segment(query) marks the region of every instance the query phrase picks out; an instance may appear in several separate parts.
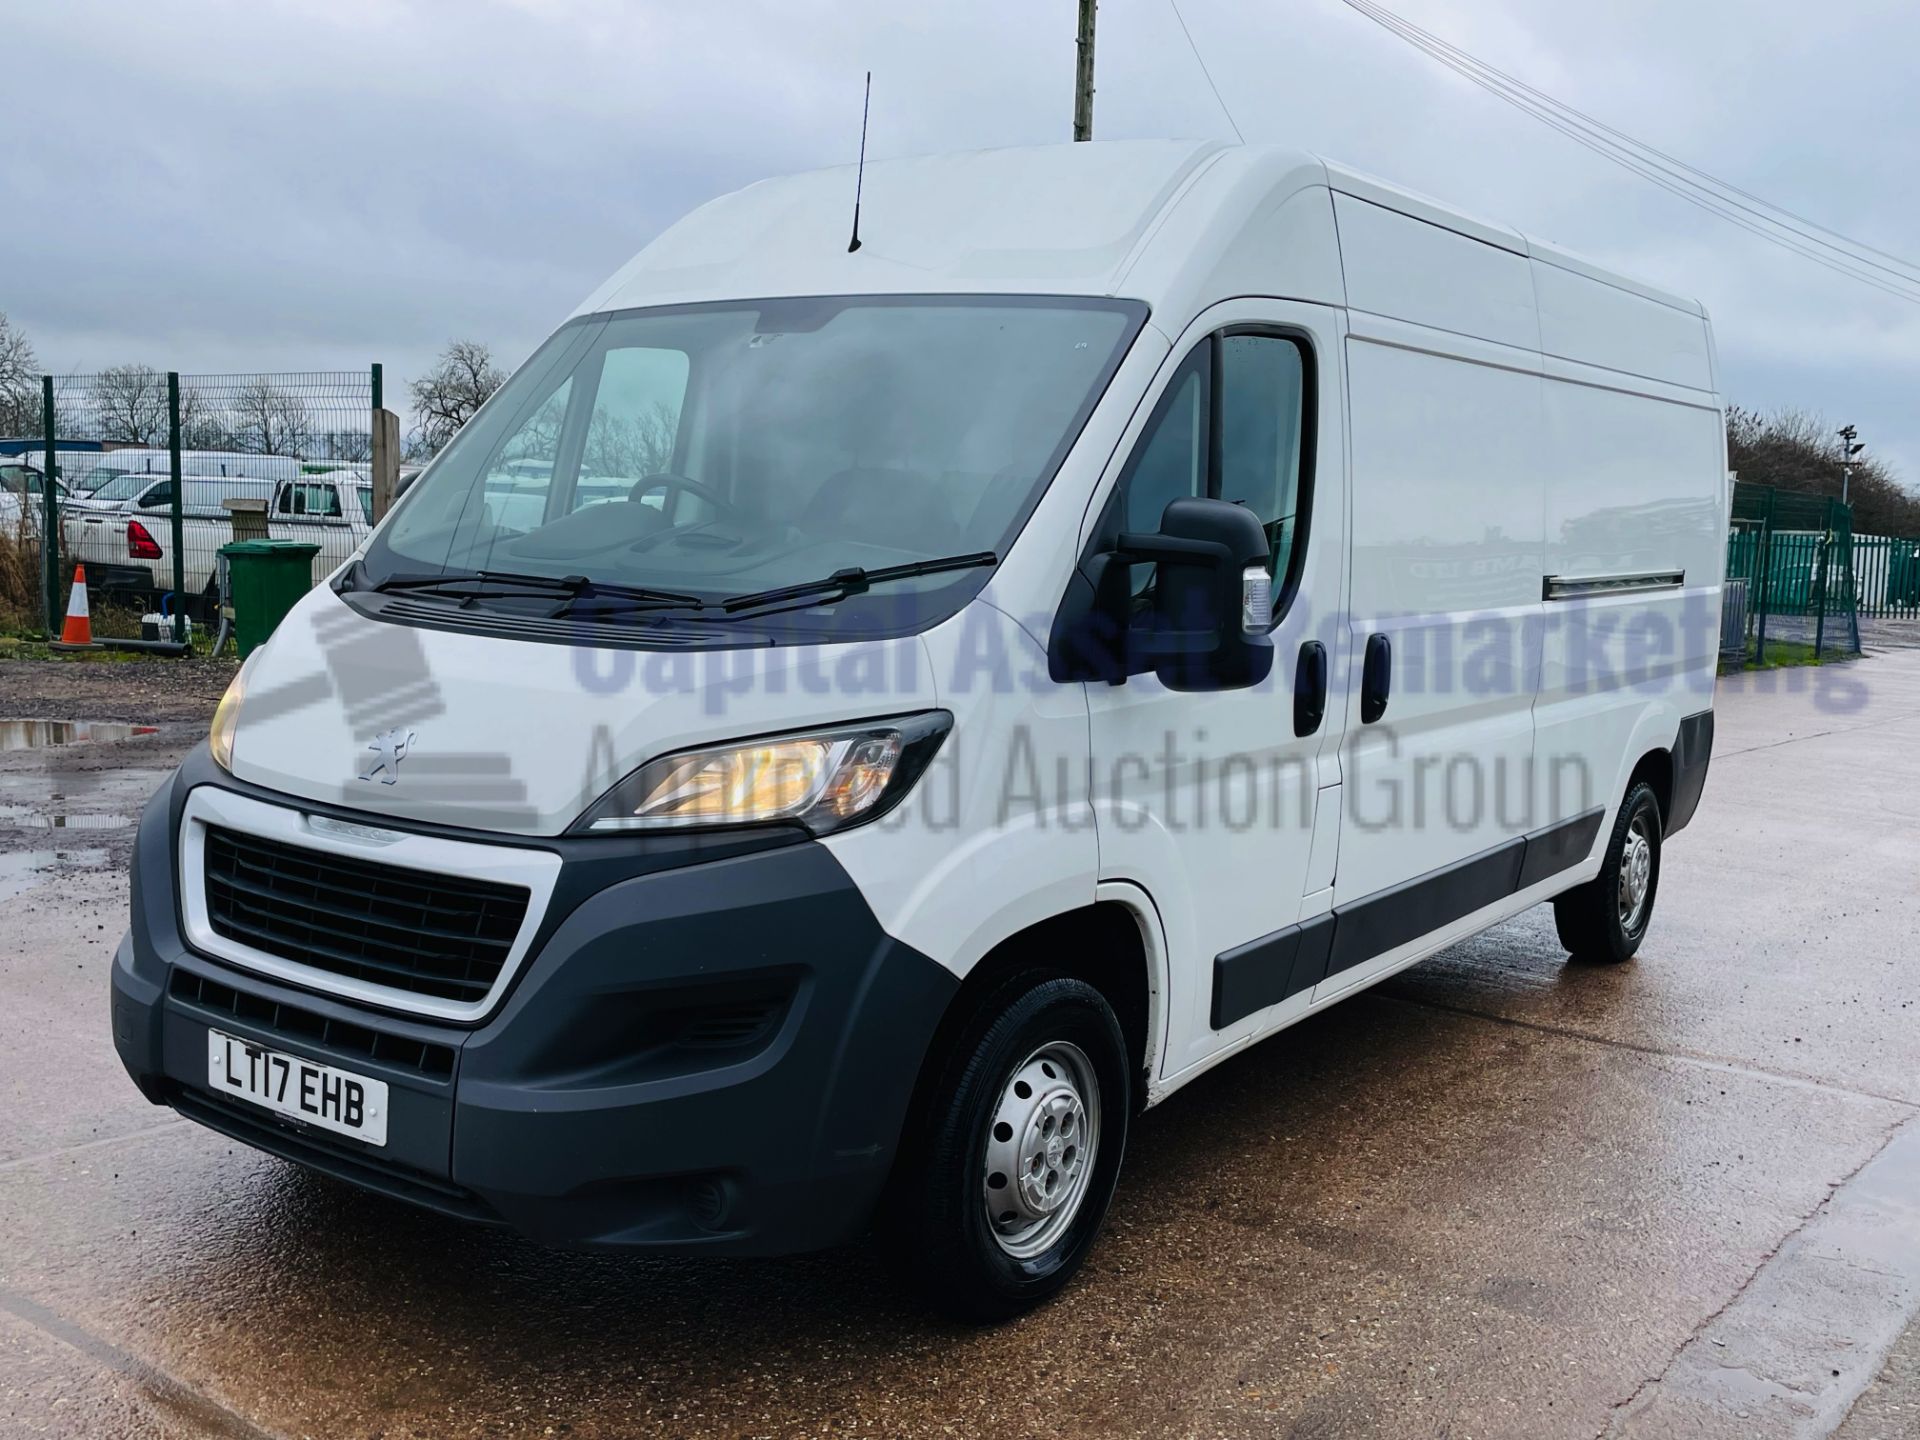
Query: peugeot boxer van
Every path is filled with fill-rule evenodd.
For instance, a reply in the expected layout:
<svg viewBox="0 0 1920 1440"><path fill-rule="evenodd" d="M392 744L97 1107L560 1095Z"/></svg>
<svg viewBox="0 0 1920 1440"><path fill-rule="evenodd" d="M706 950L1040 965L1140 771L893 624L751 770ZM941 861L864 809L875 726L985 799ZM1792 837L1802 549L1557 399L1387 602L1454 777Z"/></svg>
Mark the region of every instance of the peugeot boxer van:
<svg viewBox="0 0 1920 1440"><path fill-rule="evenodd" d="M124 1064L147 1097L243 1143L417 1205L568 1246L766 1255L829 1246L873 1231L935 1304L971 1317L1005 1317L1058 1291L1088 1254L1120 1177L1132 1118L1233 1054L1463 938L1547 900L1575 961L1625 962L1648 936L1668 842L1692 817L1707 773L1728 492L1711 331L1700 306L1322 160L1272 148L1149 142L1018 149L868 165L857 235L851 168L768 181L711 202L665 232L579 307L448 446L373 534L241 669L200 748L157 793L139 827L130 928L113 965L112 1027Z"/></svg>

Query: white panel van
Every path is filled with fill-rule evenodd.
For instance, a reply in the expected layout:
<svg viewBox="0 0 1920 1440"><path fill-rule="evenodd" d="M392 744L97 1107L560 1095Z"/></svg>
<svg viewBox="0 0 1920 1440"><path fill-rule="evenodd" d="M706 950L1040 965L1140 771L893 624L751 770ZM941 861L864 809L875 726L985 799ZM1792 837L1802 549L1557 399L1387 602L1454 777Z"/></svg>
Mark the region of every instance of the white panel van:
<svg viewBox="0 0 1920 1440"><path fill-rule="evenodd" d="M580 1247L766 1254L834 1245L876 1227L904 1273L942 1308L991 1319L1053 1295L1085 1258L1119 1178L1131 1117L1238 1051L1458 940L1546 900L1576 961L1625 962L1648 934L1667 841L1693 816L1707 774L1727 492L1711 330L1701 307L1321 160L1273 148L1158 142L1019 149L871 164L856 237L851 169L772 180L711 202L665 232L585 302L439 456L379 527L243 666L202 749L157 794L138 832L132 923L113 965L113 1034L145 1094L241 1141L445 1213Z"/></svg>

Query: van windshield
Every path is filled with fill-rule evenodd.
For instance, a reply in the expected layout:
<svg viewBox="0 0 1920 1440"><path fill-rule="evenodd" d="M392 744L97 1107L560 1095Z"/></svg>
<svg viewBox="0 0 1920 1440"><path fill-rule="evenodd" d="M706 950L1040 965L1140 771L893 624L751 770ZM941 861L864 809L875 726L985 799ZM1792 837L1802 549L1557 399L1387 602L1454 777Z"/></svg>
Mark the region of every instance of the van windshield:
<svg viewBox="0 0 1920 1440"><path fill-rule="evenodd" d="M664 590L712 601L825 579L843 569L879 570L973 551L1003 555L1073 441L1146 313L1138 302L1059 298L938 296L775 300L678 307L587 318L564 327L506 385L425 472L369 551L352 585L362 590L399 577L495 572ZM917 576L887 590L896 610L903 594L920 601L918 624L950 611L985 583L986 569ZM877 591L844 605L825 599L844 622L881 597ZM525 598L467 597L466 607L516 608Z"/></svg>
<svg viewBox="0 0 1920 1440"><path fill-rule="evenodd" d="M132 498L157 480L154 475L142 473L121 473L114 475L91 492L91 498L106 501L124 501Z"/></svg>

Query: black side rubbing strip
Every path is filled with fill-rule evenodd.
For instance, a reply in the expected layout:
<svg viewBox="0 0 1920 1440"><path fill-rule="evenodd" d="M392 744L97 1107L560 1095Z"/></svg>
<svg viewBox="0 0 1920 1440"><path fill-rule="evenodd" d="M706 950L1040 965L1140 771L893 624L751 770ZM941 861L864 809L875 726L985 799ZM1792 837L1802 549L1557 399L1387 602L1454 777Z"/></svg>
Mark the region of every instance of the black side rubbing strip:
<svg viewBox="0 0 1920 1440"><path fill-rule="evenodd" d="M1604 807L1597 807L1581 815L1529 835L1518 888L1525 889L1577 864L1591 853L1605 815Z"/></svg>
<svg viewBox="0 0 1920 1440"><path fill-rule="evenodd" d="M1590 855L1606 813L1602 806L1578 816L1503 843L1477 855L1219 954L1215 959L1210 1023L1216 1031L1318 984L1327 977L1363 963L1574 866Z"/></svg>
<svg viewBox="0 0 1920 1440"><path fill-rule="evenodd" d="M1524 837L1516 837L1480 854L1375 894L1339 910L1328 971L1331 976L1423 936L1513 893L1518 887L1527 842Z"/></svg>
<svg viewBox="0 0 1920 1440"><path fill-rule="evenodd" d="M1663 834L1670 835L1682 828L1691 820L1700 800L1706 780L1714 735L1714 712L1709 710L1682 719L1673 752L1673 782L1671 814L1663 818Z"/></svg>
<svg viewBox="0 0 1920 1440"><path fill-rule="evenodd" d="M1271 1006L1318 983L1334 927L1330 913L1267 935L1218 955L1215 959L1210 1024L1214 1030L1224 1029L1251 1014Z"/></svg>
<svg viewBox="0 0 1920 1440"><path fill-rule="evenodd" d="M1210 1022L1212 1028L1218 1031L1286 997L1286 988L1300 940L1300 927L1293 925L1215 956Z"/></svg>

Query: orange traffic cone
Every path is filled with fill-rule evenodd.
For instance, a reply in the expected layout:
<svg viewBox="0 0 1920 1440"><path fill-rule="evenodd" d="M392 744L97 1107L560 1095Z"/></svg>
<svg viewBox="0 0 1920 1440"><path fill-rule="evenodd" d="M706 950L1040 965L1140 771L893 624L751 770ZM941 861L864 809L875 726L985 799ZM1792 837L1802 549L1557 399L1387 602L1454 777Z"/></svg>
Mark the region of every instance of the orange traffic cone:
<svg viewBox="0 0 1920 1440"><path fill-rule="evenodd" d="M60 640L55 648L64 650L69 649L95 648L91 630L84 566L76 565L74 577Z"/></svg>

